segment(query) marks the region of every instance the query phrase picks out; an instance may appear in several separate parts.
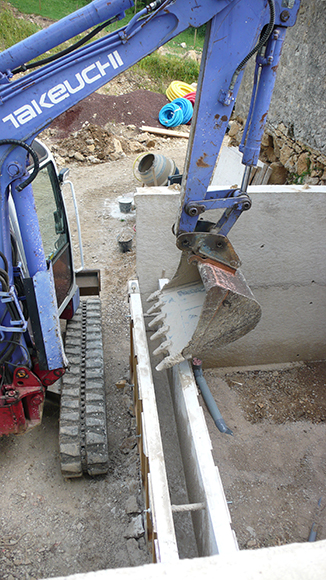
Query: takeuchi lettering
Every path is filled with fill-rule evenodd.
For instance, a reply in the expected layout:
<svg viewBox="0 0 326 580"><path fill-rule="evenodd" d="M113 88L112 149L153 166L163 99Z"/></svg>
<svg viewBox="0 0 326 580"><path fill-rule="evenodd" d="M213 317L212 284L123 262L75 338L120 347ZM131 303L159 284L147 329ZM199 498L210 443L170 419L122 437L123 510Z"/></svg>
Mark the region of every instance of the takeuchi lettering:
<svg viewBox="0 0 326 580"><path fill-rule="evenodd" d="M110 67L116 69L120 67L124 64L122 59L117 50L112 53L108 54L108 62L102 63L98 60L85 67L70 78L63 81L52 87L47 91L41 94L41 96L23 105L2 119L3 122L11 122L16 128L27 123L45 111L55 106L72 95L84 89L85 85L94 83L107 74L106 69Z"/></svg>

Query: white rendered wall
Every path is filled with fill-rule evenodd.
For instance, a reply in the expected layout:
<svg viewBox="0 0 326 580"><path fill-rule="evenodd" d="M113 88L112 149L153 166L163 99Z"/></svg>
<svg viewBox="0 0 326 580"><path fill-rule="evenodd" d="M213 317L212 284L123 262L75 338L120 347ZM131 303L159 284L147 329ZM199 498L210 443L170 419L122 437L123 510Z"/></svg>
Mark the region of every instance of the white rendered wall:
<svg viewBox="0 0 326 580"><path fill-rule="evenodd" d="M262 318L256 329L238 341L221 349L218 366L243 366L263 364L282 363L305 360L325 359L326 322L326 186L250 186L248 191L253 203L252 208L243 214L231 231L229 237L242 261L242 271L262 308ZM159 277L172 277L178 264L180 253L175 246L175 239L171 230L179 206L179 192L163 187L139 188L135 197L137 221L137 271L142 295L145 299L149 293L157 289ZM206 212L207 219L214 221L213 212Z"/></svg>

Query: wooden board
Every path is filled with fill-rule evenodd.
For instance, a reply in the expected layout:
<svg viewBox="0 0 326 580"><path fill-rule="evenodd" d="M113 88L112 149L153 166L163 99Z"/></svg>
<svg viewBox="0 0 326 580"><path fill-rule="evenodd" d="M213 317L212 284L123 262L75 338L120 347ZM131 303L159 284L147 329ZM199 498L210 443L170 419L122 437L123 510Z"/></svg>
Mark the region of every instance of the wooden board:
<svg viewBox="0 0 326 580"><path fill-rule="evenodd" d="M131 376L134 386L134 393L135 413L137 421L137 435L139 443L140 461L146 508L146 516L145 523L148 541L153 547L153 562L169 563L177 562L179 557L176 539L162 443L150 361L138 282L134 280L129 282L128 287L131 321L131 351L130 356Z"/></svg>
<svg viewBox="0 0 326 580"><path fill-rule="evenodd" d="M172 129L159 128L148 126L142 126L141 129L142 131L151 133L159 135L166 136L181 138L189 139L189 134L185 132L179 132L171 130Z"/></svg>

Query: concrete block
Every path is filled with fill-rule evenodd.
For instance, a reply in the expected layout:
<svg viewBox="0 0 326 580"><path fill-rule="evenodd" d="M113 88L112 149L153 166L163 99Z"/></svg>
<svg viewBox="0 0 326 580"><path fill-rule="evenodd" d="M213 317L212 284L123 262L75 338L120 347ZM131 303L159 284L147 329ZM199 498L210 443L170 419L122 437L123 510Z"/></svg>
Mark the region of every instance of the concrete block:
<svg viewBox="0 0 326 580"><path fill-rule="evenodd" d="M227 187L240 187L241 185L245 167L242 163L242 154L237 147L229 147L225 145L221 149L217 164L211 181L211 187L215 186L219 186L227 184ZM264 164L260 161L258 161L258 167L262 168Z"/></svg>
<svg viewBox="0 0 326 580"><path fill-rule="evenodd" d="M242 154L237 147L223 147L221 150L219 159L211 182L211 186L222 185L228 184L228 187L235 186L240 187L245 167L242 163Z"/></svg>
<svg viewBox="0 0 326 580"><path fill-rule="evenodd" d="M144 187L138 189L133 199L136 206L136 251L137 273L139 279L142 296L147 296L158 288L158 278L172 278L178 263L180 253L175 244L175 237L172 232L172 227L176 220L179 203L179 191L165 187Z"/></svg>

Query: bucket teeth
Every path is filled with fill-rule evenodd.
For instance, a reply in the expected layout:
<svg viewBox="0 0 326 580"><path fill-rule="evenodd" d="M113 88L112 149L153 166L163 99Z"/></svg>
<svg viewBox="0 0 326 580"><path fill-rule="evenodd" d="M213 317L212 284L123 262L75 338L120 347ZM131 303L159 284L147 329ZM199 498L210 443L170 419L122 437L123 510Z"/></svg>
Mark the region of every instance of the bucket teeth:
<svg viewBox="0 0 326 580"><path fill-rule="evenodd" d="M162 310L156 310L156 308L153 310L150 308L146 314L148 317L153 319L154 321L154 316L159 316L157 315L161 314ZM154 309L154 306L153 307Z"/></svg>
<svg viewBox="0 0 326 580"><path fill-rule="evenodd" d="M159 347L156 348L153 352L153 353L155 356L161 354L167 353L169 352L169 348L172 346L172 342L169 340L162 342Z"/></svg>
<svg viewBox="0 0 326 580"><path fill-rule="evenodd" d="M160 310L162 305L164 305L164 302L161 300L160 300L157 302L147 310L147 314L149 315L151 314L155 314L157 310L157 314Z"/></svg>
<svg viewBox="0 0 326 580"><path fill-rule="evenodd" d="M165 337L167 333L168 331L169 333L170 328L168 325L164 325L156 331L150 338L151 341L153 341L160 338L164 336Z"/></svg>
<svg viewBox="0 0 326 580"><path fill-rule="evenodd" d="M157 371L160 371L165 370L171 368L175 365L180 363L184 361L185 359L181 354L177 354L175 355L167 356L155 367Z"/></svg>
<svg viewBox="0 0 326 580"><path fill-rule="evenodd" d="M159 327L159 325L163 322L166 317L166 314L161 312L155 317L155 318L148 323L148 325L150 328Z"/></svg>
<svg viewBox="0 0 326 580"><path fill-rule="evenodd" d="M154 292L147 298L147 302L152 302L156 300L160 297L161 293L161 290L158 290Z"/></svg>

